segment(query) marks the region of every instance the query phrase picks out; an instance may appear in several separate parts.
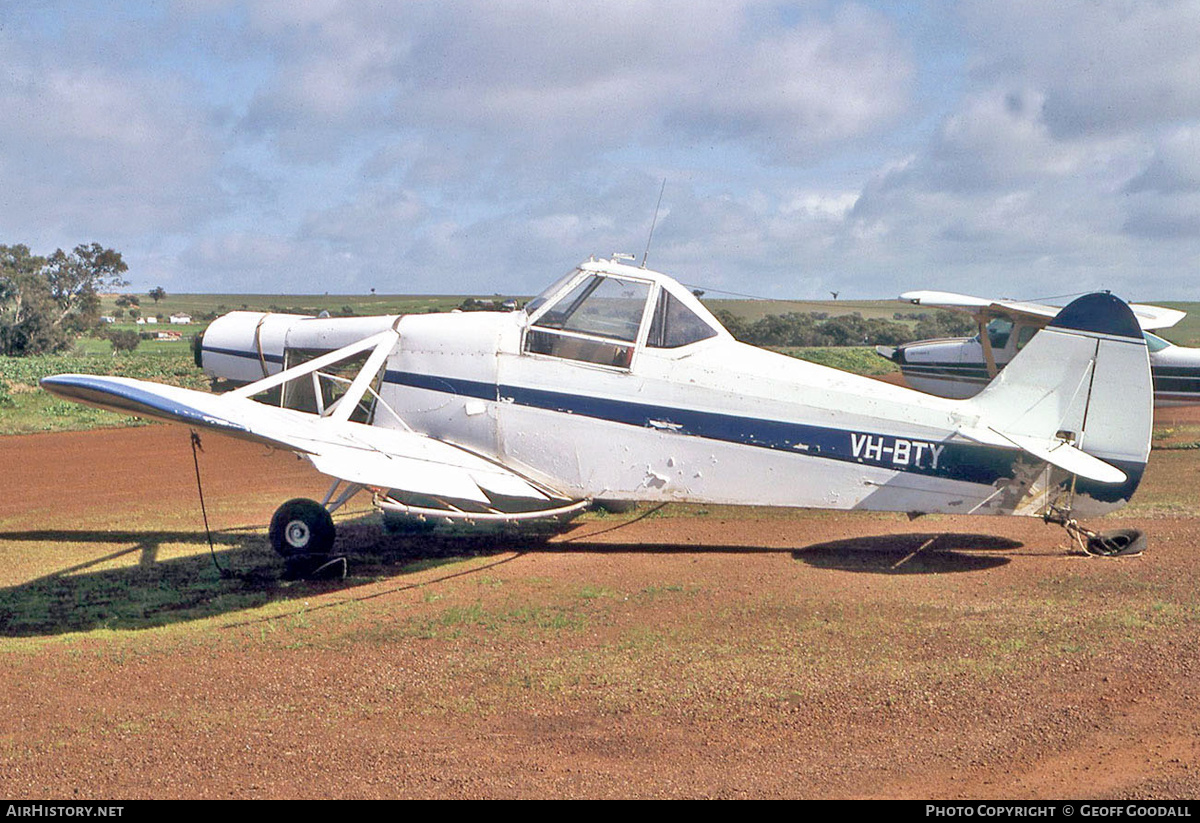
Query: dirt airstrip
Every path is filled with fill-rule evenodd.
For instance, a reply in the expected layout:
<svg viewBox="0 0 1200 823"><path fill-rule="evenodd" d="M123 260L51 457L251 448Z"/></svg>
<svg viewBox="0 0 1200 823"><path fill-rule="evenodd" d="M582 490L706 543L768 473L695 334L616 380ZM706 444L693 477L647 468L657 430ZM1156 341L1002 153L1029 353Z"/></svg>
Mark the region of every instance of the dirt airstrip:
<svg viewBox="0 0 1200 823"><path fill-rule="evenodd" d="M152 427L0 439L0 796L12 798L617 797L1179 798L1200 796L1200 613L1195 575L1200 555L1200 525L1194 506L1200 451L1157 452L1131 512L1102 524L1146 528L1151 546L1143 557L1105 560L1076 556L1061 530L1032 520L899 516L687 507L583 518L549 542L532 536L385 536L361 510L339 520L341 545L354 553L345 582L283 582L262 528L282 499L323 494L323 481L295 458L211 435L199 459L215 547L205 541L186 430Z"/></svg>

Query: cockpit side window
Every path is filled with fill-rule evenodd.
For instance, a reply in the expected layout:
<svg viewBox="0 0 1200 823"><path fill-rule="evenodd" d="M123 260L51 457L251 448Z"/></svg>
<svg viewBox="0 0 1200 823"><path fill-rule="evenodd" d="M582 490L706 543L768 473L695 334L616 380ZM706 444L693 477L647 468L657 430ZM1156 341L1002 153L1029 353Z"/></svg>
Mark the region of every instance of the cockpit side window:
<svg viewBox="0 0 1200 823"><path fill-rule="evenodd" d="M584 280L556 301L538 317L526 334L525 348L529 353L543 354L622 368L629 368L650 289L650 282L595 275Z"/></svg>
<svg viewBox="0 0 1200 823"><path fill-rule="evenodd" d="M987 331L992 349L1002 349L1007 346L1013 327L1013 321L1007 318L996 318L987 324Z"/></svg>
<svg viewBox="0 0 1200 823"><path fill-rule="evenodd" d="M1164 339L1148 332L1143 331L1143 335L1146 341L1149 352L1157 352L1167 348L1173 344Z"/></svg>
<svg viewBox="0 0 1200 823"><path fill-rule="evenodd" d="M698 316L681 301L664 288L660 293L655 307L646 346L656 348L677 348L717 336L717 331Z"/></svg>

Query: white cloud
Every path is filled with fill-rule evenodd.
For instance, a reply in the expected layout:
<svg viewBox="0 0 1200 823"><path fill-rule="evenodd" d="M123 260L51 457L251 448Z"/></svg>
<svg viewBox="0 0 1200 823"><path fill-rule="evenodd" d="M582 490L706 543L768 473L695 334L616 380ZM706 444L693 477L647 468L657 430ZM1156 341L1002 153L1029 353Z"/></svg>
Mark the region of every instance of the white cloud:
<svg viewBox="0 0 1200 823"><path fill-rule="evenodd" d="M138 72L119 72L103 66L51 64L12 43L0 43L5 50L8 72L0 81L0 143L6 148L0 165L5 223L9 231L21 231L50 238L122 232L132 224L146 231L171 232L184 230L219 207L220 190L214 176L219 164L213 133L202 115L186 105L187 88L175 80Z"/></svg>
<svg viewBox="0 0 1200 823"><path fill-rule="evenodd" d="M835 141L861 137L887 124L904 110L913 69L909 55L882 15L853 7L794 26L761 30L754 25L756 3L696 2L610 4L463 2L374 5L329 3L319 12L286 4L263 4L254 16L278 61L279 71L258 93L244 122L253 133L271 135L287 153L310 160L343 148L353 135L338 136L351 123L355 136L372 129L487 135L471 147L495 155L533 154L535 167L556 151L603 151L668 142L681 133L689 141L747 141L768 157L808 157Z"/></svg>
<svg viewBox="0 0 1200 823"><path fill-rule="evenodd" d="M867 297L922 285L1034 295L1101 285L1125 292L1155 284L1158 296L1200 296L1192 275L1200 258L1200 50L1200 2L1031 2L909 5L761 0L574 3L545 0L405 2L181 0L168 6L91 2L20 5L1 30L0 226L39 250L95 239L124 250L133 277L170 278L197 288L337 291L351 288L534 291L587 253L642 252L660 184L669 181L649 262L704 285L757 294L821 296L828 287Z"/></svg>
<svg viewBox="0 0 1200 823"><path fill-rule="evenodd" d="M1200 117L1200 51L1194 46L1200 31L1200 4L1192 0L1173 2L1130 0L1062 0L1052 3L1028 0L1000 3L981 0L968 4L962 12L972 38L985 45L975 63L979 76L1004 79L1017 78L1042 90L1045 96L1045 121L1054 134L1063 138L1157 126L1161 123Z"/></svg>

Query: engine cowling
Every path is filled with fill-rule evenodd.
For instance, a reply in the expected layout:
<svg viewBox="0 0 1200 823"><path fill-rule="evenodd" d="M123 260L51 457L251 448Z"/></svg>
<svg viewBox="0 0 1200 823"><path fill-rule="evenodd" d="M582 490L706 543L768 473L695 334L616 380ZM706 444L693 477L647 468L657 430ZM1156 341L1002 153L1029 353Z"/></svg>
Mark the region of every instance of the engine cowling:
<svg viewBox="0 0 1200 823"><path fill-rule="evenodd" d="M382 315L363 317L316 317L305 315L243 311L234 311L220 317L211 323L199 340L195 350L197 365L213 378L238 383L249 383L282 370L289 357L289 350L305 351L305 358L348 345L392 326L399 315Z"/></svg>

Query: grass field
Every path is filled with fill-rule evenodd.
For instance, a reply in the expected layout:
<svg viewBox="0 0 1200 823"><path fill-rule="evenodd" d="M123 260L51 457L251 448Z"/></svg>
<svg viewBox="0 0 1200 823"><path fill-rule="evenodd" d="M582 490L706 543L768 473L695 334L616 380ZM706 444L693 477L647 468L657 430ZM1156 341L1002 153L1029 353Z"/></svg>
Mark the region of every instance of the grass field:
<svg viewBox="0 0 1200 823"><path fill-rule="evenodd" d="M113 353L107 341L89 341L73 353L17 358L0 357L0 435L50 431L78 430L109 426L138 425L139 421L132 418L58 399L38 388L38 380L47 375L64 373L105 374L157 381L194 389L207 389L209 381L195 365L187 342L144 341L134 352Z"/></svg>

